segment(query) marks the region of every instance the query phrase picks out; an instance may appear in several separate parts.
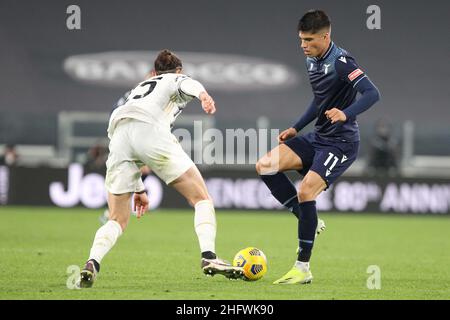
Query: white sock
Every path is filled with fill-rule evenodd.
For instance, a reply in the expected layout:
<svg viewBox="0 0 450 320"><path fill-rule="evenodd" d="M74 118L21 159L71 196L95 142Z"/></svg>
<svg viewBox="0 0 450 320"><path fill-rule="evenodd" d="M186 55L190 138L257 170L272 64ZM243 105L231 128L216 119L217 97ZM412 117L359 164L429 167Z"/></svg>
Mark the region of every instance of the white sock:
<svg viewBox="0 0 450 320"><path fill-rule="evenodd" d="M310 268L309 263L310 262L306 262L296 261L295 266L295 267L303 272L305 272L309 271Z"/></svg>
<svg viewBox="0 0 450 320"><path fill-rule="evenodd" d="M115 244L117 239L122 233L122 229L119 223L113 220L109 220L109 221L99 228L95 236L93 244L90 253L89 259L94 259L100 264L103 258Z"/></svg>
<svg viewBox="0 0 450 320"><path fill-rule="evenodd" d="M196 233L199 241L200 247L201 252L210 251L215 253L216 222L215 212L214 207L212 201L208 200L203 200L195 203L195 209L194 224Z"/></svg>

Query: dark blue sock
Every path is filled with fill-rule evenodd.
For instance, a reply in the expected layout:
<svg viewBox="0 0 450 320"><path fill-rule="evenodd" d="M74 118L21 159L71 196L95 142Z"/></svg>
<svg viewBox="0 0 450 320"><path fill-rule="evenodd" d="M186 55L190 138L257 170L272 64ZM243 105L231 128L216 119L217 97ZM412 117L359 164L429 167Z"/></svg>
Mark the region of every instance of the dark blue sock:
<svg viewBox="0 0 450 320"><path fill-rule="evenodd" d="M299 219L298 230L299 244L300 250L298 256L298 261L309 262L312 252L318 220L316 205L316 201L306 201L299 204L301 214Z"/></svg>
<svg viewBox="0 0 450 320"><path fill-rule="evenodd" d="M295 187L290 180L284 173L279 172L273 175L260 175L261 179L266 185L269 189L274 197L283 205L287 208L298 218L300 214L298 204L297 191Z"/></svg>

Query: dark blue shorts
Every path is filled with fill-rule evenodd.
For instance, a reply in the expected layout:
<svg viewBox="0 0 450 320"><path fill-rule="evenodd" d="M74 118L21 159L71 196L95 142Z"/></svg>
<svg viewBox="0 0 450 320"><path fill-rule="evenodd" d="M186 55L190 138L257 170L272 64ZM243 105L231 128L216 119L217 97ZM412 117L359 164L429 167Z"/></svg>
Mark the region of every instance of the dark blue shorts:
<svg viewBox="0 0 450 320"><path fill-rule="evenodd" d="M340 176L347 170L357 157L359 149L359 142L349 142L333 141L325 140L312 132L305 135L297 136L286 141L286 145L296 153L301 158L303 165L303 169L298 172L304 176L310 169L320 175L326 183L328 187Z"/></svg>

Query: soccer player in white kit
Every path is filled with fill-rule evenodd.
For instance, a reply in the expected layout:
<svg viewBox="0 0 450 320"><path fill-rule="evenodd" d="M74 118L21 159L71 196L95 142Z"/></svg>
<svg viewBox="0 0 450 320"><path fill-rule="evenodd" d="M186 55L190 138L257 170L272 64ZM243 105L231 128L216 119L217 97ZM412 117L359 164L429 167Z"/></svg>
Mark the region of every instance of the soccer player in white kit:
<svg viewBox="0 0 450 320"><path fill-rule="evenodd" d="M107 162L107 170L105 182L108 191L109 221L99 228L94 239L89 258L81 272L80 287L91 287L100 269L101 260L114 245L127 226L130 216L131 201L132 193L137 219L147 211L149 202L141 177L140 167L146 165L165 182L180 192L195 209L194 226L199 241L201 253L201 267L206 275L222 274L228 278L242 278L242 269L231 265L217 257L215 252L216 220L214 207L201 174L193 162L183 150L177 139L171 132L171 125L189 101L196 97L200 100L204 111L208 114L213 114L216 110L214 101L201 83L182 74L182 61L169 50L163 50L157 56L152 73L149 78L139 84L130 93L124 104L115 109L111 115L108 128L109 146L110 152Z"/></svg>

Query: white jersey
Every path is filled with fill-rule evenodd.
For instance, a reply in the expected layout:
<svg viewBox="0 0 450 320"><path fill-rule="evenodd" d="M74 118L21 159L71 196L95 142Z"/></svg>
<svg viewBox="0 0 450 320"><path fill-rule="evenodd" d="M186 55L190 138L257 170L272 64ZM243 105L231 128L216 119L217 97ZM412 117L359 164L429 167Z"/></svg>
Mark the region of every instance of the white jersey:
<svg viewBox="0 0 450 320"><path fill-rule="evenodd" d="M138 84L130 93L128 97L123 104L114 110L110 117L108 129L108 136L110 139L120 119L131 118L152 124L169 128L181 112L189 101L195 97L199 98L200 93L205 90L201 84L185 75L173 73L169 73L152 77Z"/></svg>

